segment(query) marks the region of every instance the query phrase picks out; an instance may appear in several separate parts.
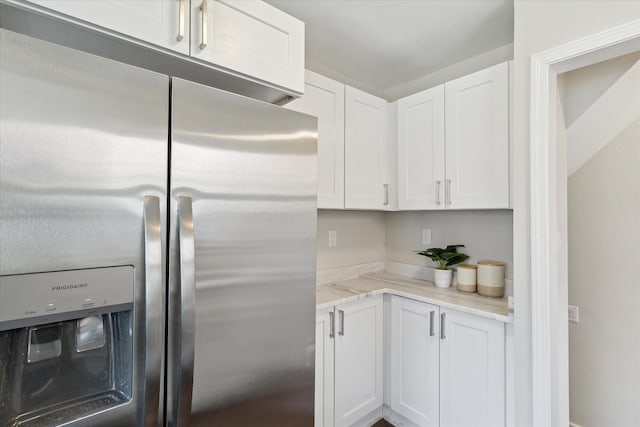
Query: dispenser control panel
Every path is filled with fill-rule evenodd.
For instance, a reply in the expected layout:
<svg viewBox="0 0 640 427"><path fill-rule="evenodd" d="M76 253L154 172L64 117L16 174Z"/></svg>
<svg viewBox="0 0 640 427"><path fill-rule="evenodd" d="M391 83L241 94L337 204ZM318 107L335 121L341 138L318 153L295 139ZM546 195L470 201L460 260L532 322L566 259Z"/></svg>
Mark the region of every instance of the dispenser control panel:
<svg viewBox="0 0 640 427"><path fill-rule="evenodd" d="M0 276L0 331L34 325L66 320L73 318L132 309L134 297L134 268L130 266L109 267L16 275Z"/></svg>

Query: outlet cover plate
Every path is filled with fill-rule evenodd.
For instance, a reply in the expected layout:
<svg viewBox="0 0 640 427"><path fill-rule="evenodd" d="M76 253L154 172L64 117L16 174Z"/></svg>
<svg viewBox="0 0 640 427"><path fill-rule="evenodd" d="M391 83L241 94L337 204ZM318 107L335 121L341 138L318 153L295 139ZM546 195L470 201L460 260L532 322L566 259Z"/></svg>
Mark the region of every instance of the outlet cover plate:
<svg viewBox="0 0 640 427"><path fill-rule="evenodd" d="M577 306L569 305L568 308L568 320L572 322L579 323L579 307Z"/></svg>
<svg viewBox="0 0 640 427"><path fill-rule="evenodd" d="M336 247L337 245L337 234L336 230L329 230L328 235L329 233L329 247Z"/></svg>
<svg viewBox="0 0 640 427"><path fill-rule="evenodd" d="M424 245L428 245L432 243L432 236L431 229L422 229L421 234L421 238L423 246Z"/></svg>

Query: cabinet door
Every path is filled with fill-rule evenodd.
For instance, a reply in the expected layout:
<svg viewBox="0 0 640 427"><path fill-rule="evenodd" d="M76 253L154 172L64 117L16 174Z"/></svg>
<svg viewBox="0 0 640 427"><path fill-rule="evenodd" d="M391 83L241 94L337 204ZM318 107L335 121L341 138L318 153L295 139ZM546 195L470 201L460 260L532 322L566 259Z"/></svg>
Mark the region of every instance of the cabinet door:
<svg viewBox="0 0 640 427"><path fill-rule="evenodd" d="M508 132L508 64L504 63L493 67L468 75L445 84L446 144L446 183L448 187L447 208L509 208L509 155Z"/></svg>
<svg viewBox="0 0 640 427"><path fill-rule="evenodd" d="M300 93L304 91L304 23L262 1L254 0L191 0L191 56L206 62L215 64L233 72Z"/></svg>
<svg viewBox="0 0 640 427"><path fill-rule="evenodd" d="M362 209L385 209L389 207L390 200L388 176L387 118L387 101L348 86L345 91L345 208Z"/></svg>
<svg viewBox="0 0 640 427"><path fill-rule="evenodd" d="M189 51L189 0L178 1L174 0L112 0L90 1L66 0L33 0L30 2L44 7L134 38L188 55Z"/></svg>
<svg viewBox="0 0 640 427"><path fill-rule="evenodd" d="M334 340L333 336L335 331L334 314L333 308L329 311L318 311L316 318L316 335L315 358L315 420L314 425L317 427L333 427L334 367Z"/></svg>
<svg viewBox="0 0 640 427"><path fill-rule="evenodd" d="M380 296L363 301L336 307L336 313L337 319L335 349L335 427L349 426L383 404L383 313L383 301Z"/></svg>
<svg viewBox="0 0 640 427"><path fill-rule="evenodd" d="M307 70L305 74L304 96L286 105L286 108L312 115L318 118L318 208L340 209L344 208L344 84L340 83Z"/></svg>
<svg viewBox="0 0 640 427"><path fill-rule="evenodd" d="M423 427L438 426L439 416L439 307L429 304L398 297L393 297L391 311L391 349L390 353L391 409L418 425Z"/></svg>
<svg viewBox="0 0 640 427"><path fill-rule="evenodd" d="M479 317L447 309L441 309L440 372L440 427L499 427L505 425L505 374L504 346L505 335L503 322Z"/></svg>
<svg viewBox="0 0 640 427"><path fill-rule="evenodd" d="M439 86L399 100L398 109L398 209L404 210L419 209L438 209L444 207L444 179L445 145L444 86Z"/></svg>

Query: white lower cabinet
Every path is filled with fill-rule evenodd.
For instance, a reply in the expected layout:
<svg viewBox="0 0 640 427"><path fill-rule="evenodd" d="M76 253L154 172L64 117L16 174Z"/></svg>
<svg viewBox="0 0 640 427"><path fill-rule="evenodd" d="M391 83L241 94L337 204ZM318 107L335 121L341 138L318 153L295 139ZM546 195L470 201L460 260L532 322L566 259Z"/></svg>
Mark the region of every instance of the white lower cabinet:
<svg viewBox="0 0 640 427"><path fill-rule="evenodd" d="M440 427L500 427L505 425L505 334L504 323L448 309L441 309L440 370Z"/></svg>
<svg viewBox="0 0 640 427"><path fill-rule="evenodd" d="M351 425L383 404L383 302L382 297L375 297L367 301L348 304L336 307L335 370L335 427L341 427Z"/></svg>
<svg viewBox="0 0 640 427"><path fill-rule="evenodd" d="M343 427L355 424L379 408L382 415L383 395L383 301L381 296L342 305L317 313L316 334L316 377L315 426L330 427Z"/></svg>
<svg viewBox="0 0 640 427"><path fill-rule="evenodd" d="M505 425L505 334L503 322L464 313L454 310L399 297L392 297L390 337L390 400L389 405L391 410L417 426L464 427L500 427Z"/></svg>
<svg viewBox="0 0 640 427"><path fill-rule="evenodd" d="M334 380L333 376L334 372L334 310L319 310L316 315L315 377L315 406L314 423L315 427L333 426L334 400Z"/></svg>
<svg viewBox="0 0 640 427"><path fill-rule="evenodd" d="M384 412L395 425L429 427L505 427L505 326L503 322L394 295L387 302L387 317L383 319L383 299L381 295L318 311L316 326L316 382L315 427L337 427L370 425ZM387 379L388 396L384 399L383 378ZM383 365L383 352L388 358ZM386 353L382 345L385 338Z"/></svg>
<svg viewBox="0 0 640 427"><path fill-rule="evenodd" d="M434 305L397 297L393 297L391 309L390 366L391 371L390 380L390 405L391 409L419 426L439 426L439 338L439 307Z"/></svg>

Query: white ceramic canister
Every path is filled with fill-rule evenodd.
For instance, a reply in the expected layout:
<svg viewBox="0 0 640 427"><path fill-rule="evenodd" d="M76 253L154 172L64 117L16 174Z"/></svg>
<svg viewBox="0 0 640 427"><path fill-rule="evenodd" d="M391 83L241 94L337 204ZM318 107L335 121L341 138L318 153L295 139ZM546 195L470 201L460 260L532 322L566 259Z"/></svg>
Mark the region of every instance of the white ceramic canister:
<svg viewBox="0 0 640 427"><path fill-rule="evenodd" d="M466 264L461 264L457 266L457 290L464 292L476 292L476 265Z"/></svg>
<svg viewBox="0 0 640 427"><path fill-rule="evenodd" d="M501 297L504 295L505 263L494 261L479 261L477 268L477 289L479 294L481 295L493 297Z"/></svg>

